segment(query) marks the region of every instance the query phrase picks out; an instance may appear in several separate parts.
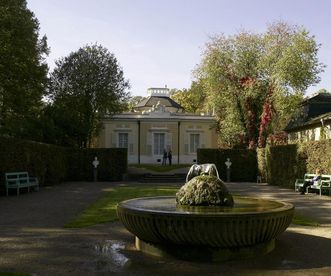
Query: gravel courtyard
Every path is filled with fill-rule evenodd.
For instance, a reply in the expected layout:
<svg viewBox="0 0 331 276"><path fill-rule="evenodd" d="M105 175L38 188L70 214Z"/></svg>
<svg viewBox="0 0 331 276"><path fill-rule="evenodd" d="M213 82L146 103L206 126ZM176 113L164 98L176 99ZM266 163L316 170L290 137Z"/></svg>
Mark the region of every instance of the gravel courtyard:
<svg viewBox="0 0 331 276"><path fill-rule="evenodd" d="M103 224L80 229L73 229L63 228L64 224L98 198L103 192L122 184L135 185L143 185L138 183L72 182L54 186L41 188L40 192L26 193L19 196L0 197L0 272L25 272L34 275L109 275L113 274L132 275L198 274L213 275L223 274L250 275L331 275L331 198L326 196L321 197L314 194L300 195L292 190L263 184L249 183L227 183L229 190L236 193L286 201L293 203L298 211L313 218L322 224L318 227L308 227L292 225L280 237L277 241L275 250L269 254L255 259L217 263L210 263L182 261L170 258L162 259L145 255L135 250L134 245L134 237L119 222Z"/></svg>

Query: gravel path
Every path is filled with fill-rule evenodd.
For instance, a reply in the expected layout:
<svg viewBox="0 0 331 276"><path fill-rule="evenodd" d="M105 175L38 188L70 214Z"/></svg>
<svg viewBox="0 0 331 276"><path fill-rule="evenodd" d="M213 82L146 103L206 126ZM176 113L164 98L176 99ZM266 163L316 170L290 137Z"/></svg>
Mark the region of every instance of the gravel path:
<svg viewBox="0 0 331 276"><path fill-rule="evenodd" d="M164 259L148 256L136 251L133 245L134 241L133 235L126 231L119 222L98 225L81 229L67 229L62 226L96 199L104 192L124 183L102 183L76 182L41 188L40 192L25 194L18 196L0 197L0 272L26 272L35 275L135 275L196 274L217 275L221 274L250 275L331 275L331 198L312 194L302 196L292 190L262 184L248 183L227 183L228 189L234 193L282 200L293 203L298 211L314 218L321 223L321 227L307 227L291 225L286 232L281 235L277 241L275 250L265 256L253 259L220 263L205 263L182 261L170 258Z"/></svg>

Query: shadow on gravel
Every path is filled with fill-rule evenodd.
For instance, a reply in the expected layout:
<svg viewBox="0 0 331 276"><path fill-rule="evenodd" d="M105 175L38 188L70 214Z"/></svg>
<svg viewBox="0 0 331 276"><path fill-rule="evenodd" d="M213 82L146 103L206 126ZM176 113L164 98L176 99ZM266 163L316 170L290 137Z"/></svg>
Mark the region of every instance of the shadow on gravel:
<svg viewBox="0 0 331 276"><path fill-rule="evenodd" d="M330 256L331 240L326 238L286 231L277 241L275 250L267 255L252 259L228 261L220 263L180 261L173 258L159 258L147 255L132 249L133 243L133 237L131 238L132 243L126 245L126 248L131 247L131 250L120 250L127 260L122 268L117 267L116 271L120 271L130 274L139 273L144 274L157 274L184 273L206 273L206 275L213 275L219 273L255 273L259 274L270 273L298 272L311 271L317 272L319 271L324 272L327 267L331 268L331 260Z"/></svg>

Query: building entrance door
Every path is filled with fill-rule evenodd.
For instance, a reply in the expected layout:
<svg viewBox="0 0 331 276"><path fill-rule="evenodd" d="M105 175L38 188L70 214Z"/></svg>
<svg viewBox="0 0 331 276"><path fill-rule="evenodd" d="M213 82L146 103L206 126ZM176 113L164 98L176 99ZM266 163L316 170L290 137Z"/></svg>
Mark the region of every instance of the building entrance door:
<svg viewBox="0 0 331 276"><path fill-rule="evenodd" d="M166 145L165 144L165 134L163 133L154 133L153 142L153 155L163 155L163 150L164 150Z"/></svg>

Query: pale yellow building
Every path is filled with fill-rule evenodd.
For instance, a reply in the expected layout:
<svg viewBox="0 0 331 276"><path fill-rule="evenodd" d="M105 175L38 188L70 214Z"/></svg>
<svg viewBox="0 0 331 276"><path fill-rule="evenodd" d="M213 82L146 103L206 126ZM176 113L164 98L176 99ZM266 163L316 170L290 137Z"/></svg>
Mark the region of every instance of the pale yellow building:
<svg viewBox="0 0 331 276"><path fill-rule="evenodd" d="M148 91L149 96L135 107L133 112L124 113L105 118L103 122L103 129L100 134L99 139L99 147L109 148L113 147L128 148L128 162L138 164L142 163L151 164L155 164L162 163L163 151L172 151L172 164L190 164L196 162L197 158L197 148L217 148L217 136L215 128L215 117L211 115L186 113L180 105L172 100L169 96L169 89L165 88L150 88Z"/></svg>
<svg viewBox="0 0 331 276"><path fill-rule="evenodd" d="M293 143L311 141L316 141L326 139L331 139L331 94L324 92L320 92L304 100L298 108L285 129L288 134L288 142Z"/></svg>

